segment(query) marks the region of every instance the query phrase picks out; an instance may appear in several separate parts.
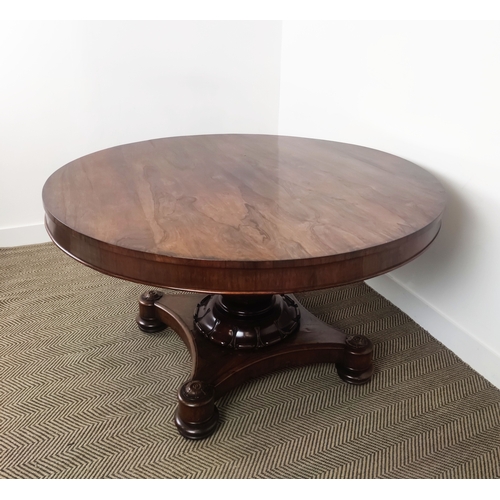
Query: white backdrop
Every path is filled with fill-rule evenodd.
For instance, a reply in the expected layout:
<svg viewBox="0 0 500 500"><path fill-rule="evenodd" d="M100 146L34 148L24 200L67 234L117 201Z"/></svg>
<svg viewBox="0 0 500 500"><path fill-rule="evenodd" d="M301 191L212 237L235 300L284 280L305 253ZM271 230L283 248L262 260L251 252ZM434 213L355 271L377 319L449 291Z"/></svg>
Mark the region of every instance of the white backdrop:
<svg viewBox="0 0 500 500"><path fill-rule="evenodd" d="M2 229L41 224L43 220L41 193L43 183L53 171L74 159L97 150L121 144L160 137L213 133L277 133L278 123L281 22L98 22L0 22L0 62L1 66L0 93L0 234Z"/></svg>

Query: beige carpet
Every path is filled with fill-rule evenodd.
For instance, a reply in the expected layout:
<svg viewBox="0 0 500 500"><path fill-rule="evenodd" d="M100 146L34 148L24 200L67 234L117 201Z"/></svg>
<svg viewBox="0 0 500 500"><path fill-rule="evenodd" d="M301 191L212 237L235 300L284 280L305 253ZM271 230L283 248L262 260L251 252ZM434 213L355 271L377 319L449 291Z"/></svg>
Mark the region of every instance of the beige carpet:
<svg viewBox="0 0 500 500"><path fill-rule="evenodd" d="M278 372L246 384L218 401L222 421L216 434L204 441L192 442L179 437L173 423L177 389L188 377L191 360L182 342L170 329L151 337L139 331L134 321L138 295L148 288L105 276L74 262L50 244L0 249L0 478L500 478L500 392L386 300L364 284L297 295L301 303L318 316L348 333L366 335L374 342L376 371L371 384L354 388L339 381L333 365L320 364Z"/></svg>

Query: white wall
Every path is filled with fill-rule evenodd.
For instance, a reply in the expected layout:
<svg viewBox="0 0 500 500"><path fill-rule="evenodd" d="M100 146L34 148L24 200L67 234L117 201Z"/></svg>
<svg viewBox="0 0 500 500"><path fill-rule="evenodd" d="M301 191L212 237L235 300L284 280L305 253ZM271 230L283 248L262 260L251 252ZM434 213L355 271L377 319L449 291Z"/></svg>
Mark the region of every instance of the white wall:
<svg viewBox="0 0 500 500"><path fill-rule="evenodd" d="M35 243L43 236L42 186L51 173L71 160L94 151L120 144L160 137L212 133L277 133L278 123L281 22L203 22L0 22L0 173L0 245Z"/></svg>
<svg viewBox="0 0 500 500"><path fill-rule="evenodd" d="M390 274L400 288L377 277L371 284L393 294L389 297L403 309L416 314L419 323L495 384L500 386L500 331L498 313L500 306L500 181L497 173L500 169L500 22L286 22L283 26L279 132L283 134L313 137L365 145L401 156L422 166L436 175L447 189L449 200L441 233L431 248L418 259Z"/></svg>

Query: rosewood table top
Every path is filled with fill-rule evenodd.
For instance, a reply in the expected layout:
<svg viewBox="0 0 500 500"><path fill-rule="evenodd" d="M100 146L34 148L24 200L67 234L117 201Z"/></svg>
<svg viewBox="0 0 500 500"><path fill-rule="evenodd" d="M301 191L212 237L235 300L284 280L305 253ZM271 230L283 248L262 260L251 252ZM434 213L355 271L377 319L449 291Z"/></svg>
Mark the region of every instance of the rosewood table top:
<svg viewBox="0 0 500 500"><path fill-rule="evenodd" d="M167 138L124 145L97 152L73 161L55 172L47 181L43 191L47 227L56 244L78 260L105 273L146 284L187 290L232 293L280 293L316 289L362 280L388 271L412 259L427 247L438 233L445 202L443 187L430 173L406 160L374 149L322 140L270 135L208 135Z"/></svg>

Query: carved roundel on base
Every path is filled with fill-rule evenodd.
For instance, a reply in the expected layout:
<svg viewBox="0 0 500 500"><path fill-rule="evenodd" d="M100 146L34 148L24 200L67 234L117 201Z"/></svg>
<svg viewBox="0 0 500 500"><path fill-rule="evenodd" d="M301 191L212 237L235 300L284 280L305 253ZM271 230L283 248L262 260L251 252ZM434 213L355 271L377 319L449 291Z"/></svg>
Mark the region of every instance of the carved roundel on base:
<svg viewBox="0 0 500 500"><path fill-rule="evenodd" d="M212 386L202 381L194 380L184 384L181 388L181 396L183 400L188 401L208 400L213 398L214 394L214 390Z"/></svg>
<svg viewBox="0 0 500 500"><path fill-rule="evenodd" d="M346 339L346 344L350 347L356 350L363 349L371 345L369 339L364 336L360 335L351 335L353 336L348 336Z"/></svg>

